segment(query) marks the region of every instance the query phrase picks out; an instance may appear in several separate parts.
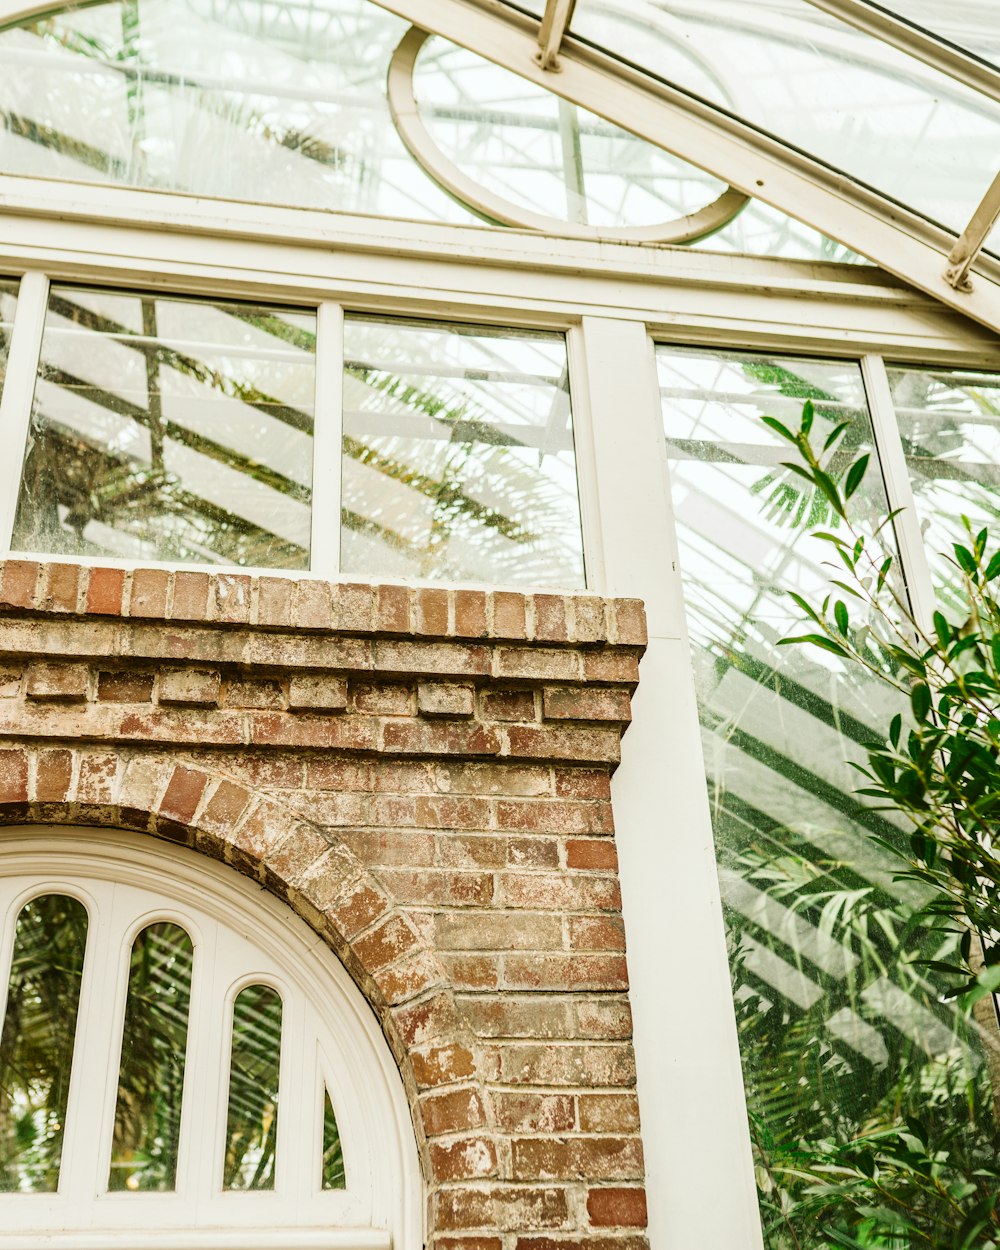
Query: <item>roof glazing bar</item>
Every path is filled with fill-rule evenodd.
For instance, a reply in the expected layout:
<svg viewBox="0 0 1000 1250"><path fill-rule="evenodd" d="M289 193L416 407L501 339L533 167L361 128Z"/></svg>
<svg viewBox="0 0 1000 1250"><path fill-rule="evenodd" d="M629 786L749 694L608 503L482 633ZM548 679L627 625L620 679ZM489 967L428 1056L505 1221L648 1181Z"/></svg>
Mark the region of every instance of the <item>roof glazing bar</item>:
<svg viewBox="0 0 1000 1250"><path fill-rule="evenodd" d="M539 50L536 54L536 59L543 70L556 71L560 68L558 57L564 36L570 24L577 0L547 0L538 37Z"/></svg>
<svg viewBox="0 0 1000 1250"><path fill-rule="evenodd" d="M959 47L932 34L923 28L865 0L806 0L809 4L839 19L845 23L917 59L996 102L1000 102L1000 70Z"/></svg>
<svg viewBox="0 0 1000 1250"><path fill-rule="evenodd" d="M945 272L945 278L956 290L969 294L973 289L969 271L1000 217L1000 171L998 173L948 257L949 265Z"/></svg>

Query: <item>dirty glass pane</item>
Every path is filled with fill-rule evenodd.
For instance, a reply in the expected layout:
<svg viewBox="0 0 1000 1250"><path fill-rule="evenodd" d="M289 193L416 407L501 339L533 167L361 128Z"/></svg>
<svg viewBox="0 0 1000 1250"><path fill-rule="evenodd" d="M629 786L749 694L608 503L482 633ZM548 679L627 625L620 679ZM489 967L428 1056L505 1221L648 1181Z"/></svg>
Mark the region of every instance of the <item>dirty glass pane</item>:
<svg viewBox="0 0 1000 1250"><path fill-rule="evenodd" d="M880 6L936 36L950 42L1000 68L1000 20L995 0L954 0L946 4L939 0L888 0Z"/></svg>
<svg viewBox="0 0 1000 1250"><path fill-rule="evenodd" d="M7 363L17 297L18 285L16 281L0 278L0 396L2 396L4 379L6 374Z"/></svg>
<svg viewBox="0 0 1000 1250"><path fill-rule="evenodd" d="M13 542L14 549L60 554L297 569L309 567L315 359L315 314L255 305L225 304L54 285L50 294Z"/></svg>
<svg viewBox="0 0 1000 1250"><path fill-rule="evenodd" d="M891 815L863 808L852 763L865 761L864 744L885 733L895 705L887 688L825 651L776 645L781 638L804 631L790 589L815 603L828 591L828 547L810 536L813 529L837 523L823 499L813 497L780 462L790 459L788 446L760 421L765 414L797 427L805 397L816 404L814 441L820 445L837 422L851 422L833 470L837 476L873 436L859 369L855 363L660 348L658 364L687 612L762 1216L767 1250L801 1250L827 1244L873 1246L851 1212L896 1200L875 1188L849 1199L832 1181L875 1143L903 1148L910 1123L919 1121L931 1148L975 1195L978 1167L1000 1147L985 1051L998 1056L992 1005L972 1021L946 1003L919 960L943 954L948 942L930 938L913 917L924 898L913 884L895 880L900 862L870 835L892 841L901 835ZM888 512L881 480L872 470L854 499L856 525L868 531ZM954 1212L949 1195L925 1215L935 1234L927 1244L945 1247Z"/></svg>
<svg viewBox="0 0 1000 1250"><path fill-rule="evenodd" d="M131 954L109 1184L110 1191L170 1191L175 1189L192 975L193 945L184 929L172 922L158 922L144 928L134 940Z"/></svg>
<svg viewBox="0 0 1000 1250"><path fill-rule="evenodd" d="M961 577L953 562L953 543L968 541L962 517L968 517L976 532L985 525L995 532L1000 518L1000 374L968 370L890 369L889 375L897 419L934 580L946 611L953 615L962 614Z"/></svg>
<svg viewBox="0 0 1000 1250"><path fill-rule="evenodd" d="M343 571L367 574L577 588L585 583L565 339L562 335L350 317L345 328L342 554Z"/></svg>
<svg viewBox="0 0 1000 1250"><path fill-rule="evenodd" d="M328 1089L324 1091L323 1151L322 1162L322 1189L343 1189L346 1184L346 1178L342 1144Z"/></svg>
<svg viewBox="0 0 1000 1250"><path fill-rule="evenodd" d="M471 221L472 215L449 199L409 156L392 123L385 86L390 56L408 24L366 0L323 0L314 4L252 0L125 0L115 3L66 10L0 34L0 166L5 172L108 183L271 204L444 221Z"/></svg>
<svg viewBox="0 0 1000 1250"><path fill-rule="evenodd" d="M235 999L223 1187L230 1190L269 1190L274 1188L280 1063L282 1001L276 991L264 985L253 985L244 989Z"/></svg>
<svg viewBox="0 0 1000 1250"><path fill-rule="evenodd" d="M31 900L20 912L16 924L0 1046L0 1192L53 1192L57 1191L88 925L86 909L76 898L51 893Z"/></svg>
<svg viewBox="0 0 1000 1250"><path fill-rule="evenodd" d="M640 6L619 6L603 0L578 0L572 22L572 32L651 73L728 110L744 120L869 185L958 233L963 229L997 170L983 155L1000 149L1000 116L995 103L931 67L841 21L804 0L700 0L660 0Z"/></svg>

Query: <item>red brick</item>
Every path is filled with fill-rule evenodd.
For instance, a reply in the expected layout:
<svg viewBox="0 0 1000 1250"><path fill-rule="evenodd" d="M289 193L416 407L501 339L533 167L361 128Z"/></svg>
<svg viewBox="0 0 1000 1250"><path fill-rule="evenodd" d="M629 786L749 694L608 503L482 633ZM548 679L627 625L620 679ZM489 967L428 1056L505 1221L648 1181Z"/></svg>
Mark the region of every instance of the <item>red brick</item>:
<svg viewBox="0 0 1000 1250"><path fill-rule="evenodd" d="M288 628L292 623L292 605L295 582L287 578L261 576L258 582L257 623L264 627Z"/></svg>
<svg viewBox="0 0 1000 1250"><path fill-rule="evenodd" d="M37 663L28 668L25 692L28 699L39 701L82 702L87 699L89 684L89 670L85 664L59 664Z"/></svg>
<svg viewBox="0 0 1000 1250"><path fill-rule="evenodd" d="M481 713L484 718L508 722L512 721L531 722L537 720L534 691L529 690L496 690L483 692L481 696Z"/></svg>
<svg viewBox="0 0 1000 1250"><path fill-rule="evenodd" d="M570 947L574 950L625 951L625 935L623 922L616 918L602 916L600 917L570 917L569 922L569 935Z"/></svg>
<svg viewBox="0 0 1000 1250"><path fill-rule="evenodd" d="M345 939L350 940L359 932L373 924L377 919L389 911L390 903L386 896L368 884L360 883L345 898L327 912L327 919Z"/></svg>
<svg viewBox="0 0 1000 1250"><path fill-rule="evenodd" d="M466 796L457 797L443 796L419 796L415 804L415 817L418 824L434 829L468 829L485 830L490 828L491 822L489 801L483 798Z"/></svg>
<svg viewBox="0 0 1000 1250"><path fill-rule="evenodd" d="M581 674L581 654L573 649L562 650L553 648L498 646L495 651L493 667L495 677L520 680L563 681L579 682Z"/></svg>
<svg viewBox="0 0 1000 1250"><path fill-rule="evenodd" d="M446 1235L444 1236L434 1236L431 1243L431 1250L502 1250L502 1241L499 1237L472 1235L467 1236L463 1235L457 1236Z"/></svg>
<svg viewBox="0 0 1000 1250"><path fill-rule="evenodd" d="M362 683L354 686L352 692L354 704L358 711L376 715L403 716L412 714L413 708L413 693L410 686L396 683Z"/></svg>
<svg viewBox="0 0 1000 1250"><path fill-rule="evenodd" d="M97 698L99 702L128 703L136 702L147 703L152 701L154 678L151 673L139 673L127 671L100 672L98 675Z"/></svg>
<svg viewBox="0 0 1000 1250"><path fill-rule="evenodd" d="M560 841L556 838L527 837L519 836L507 840L507 863L509 867L558 868L560 864Z"/></svg>
<svg viewBox="0 0 1000 1250"><path fill-rule="evenodd" d="M159 814L184 824L191 822L208 782L208 774L178 766L173 771L164 796L159 805Z"/></svg>
<svg viewBox="0 0 1000 1250"><path fill-rule="evenodd" d="M487 1189L456 1188L441 1190L434 1200L438 1226L441 1230L493 1228L503 1232L519 1232L563 1228L569 1225L571 1219L566 1190L557 1187L493 1186Z"/></svg>
<svg viewBox="0 0 1000 1250"><path fill-rule="evenodd" d="M166 617L169 580L169 573L163 570L149 569L137 569L132 573L131 591L128 610L130 617Z"/></svg>
<svg viewBox="0 0 1000 1250"><path fill-rule="evenodd" d="M448 633L449 617L448 590L424 588L415 592L415 632L419 635L445 637Z"/></svg>
<svg viewBox="0 0 1000 1250"><path fill-rule="evenodd" d="M602 911L620 911L621 898L617 880L611 877L595 878L569 876L564 873L512 872L498 874L501 897L505 905L543 910Z"/></svg>
<svg viewBox="0 0 1000 1250"><path fill-rule="evenodd" d="M505 1084L583 1087L632 1087L635 1083L635 1066L631 1045L623 1043L540 1044L526 1041L502 1044L499 1052L501 1077Z"/></svg>
<svg viewBox="0 0 1000 1250"><path fill-rule="evenodd" d="M390 828L386 829L366 829L353 831L348 835L352 846L366 863L380 866L432 867L435 863L436 842L433 834L406 829Z"/></svg>
<svg viewBox="0 0 1000 1250"><path fill-rule="evenodd" d="M567 868L583 870L616 871L618 866L616 846L611 839L569 839L566 844Z"/></svg>
<svg viewBox="0 0 1000 1250"><path fill-rule="evenodd" d="M615 999L607 994L598 999L576 1001L573 1008L575 1021L574 1032L577 1037L612 1041L629 1039L632 1035L632 1020L630 1007L627 998Z"/></svg>
<svg viewBox="0 0 1000 1250"><path fill-rule="evenodd" d="M439 1182L485 1178L496 1174L497 1168L496 1150L493 1142L488 1138L481 1136L470 1136L454 1142L444 1143L432 1142L430 1146L431 1169L434 1179Z"/></svg>
<svg viewBox="0 0 1000 1250"><path fill-rule="evenodd" d="M357 940L353 946L354 953L368 972L373 972L396 961L418 946L418 939L411 927L399 917L391 917L376 928Z"/></svg>
<svg viewBox="0 0 1000 1250"><path fill-rule="evenodd" d="M492 873L474 872L392 869L387 868L379 872L379 878L390 891L403 901L426 906L447 905L468 906L489 904L493 896L494 882Z"/></svg>
<svg viewBox="0 0 1000 1250"><path fill-rule="evenodd" d="M297 582L294 597L293 622L296 627L302 629L330 629L333 622L333 588L325 581L303 579Z"/></svg>
<svg viewBox="0 0 1000 1250"><path fill-rule="evenodd" d="M630 697L626 690L595 687L546 687L543 693L543 709L545 718L551 720L580 720L627 723L630 719Z"/></svg>
<svg viewBox="0 0 1000 1250"><path fill-rule="evenodd" d="M442 950L497 951L518 951L561 950L563 944L562 921L560 916L549 913L511 912L466 909L458 912L441 912L435 918L435 939L437 947Z"/></svg>
<svg viewBox="0 0 1000 1250"><path fill-rule="evenodd" d="M608 1236L591 1232L558 1238L533 1235L518 1237L514 1250L651 1250L648 1239L645 1235L637 1234L622 1236L618 1234Z"/></svg>
<svg viewBox="0 0 1000 1250"><path fill-rule="evenodd" d="M510 989L547 991L565 989L579 990L586 989L601 991L614 990L626 990L628 986L627 966L623 955L528 954L508 954L504 961L504 986Z"/></svg>
<svg viewBox="0 0 1000 1250"><path fill-rule="evenodd" d="M302 710L339 712L346 709L348 700L347 680L327 674L293 674L289 682L288 704L289 710L296 711Z"/></svg>
<svg viewBox="0 0 1000 1250"><path fill-rule="evenodd" d="M610 601L611 616L614 622L613 640L620 645L645 647L648 641L645 614L642 601L637 599L616 599Z"/></svg>
<svg viewBox="0 0 1000 1250"><path fill-rule="evenodd" d="M497 991L501 984L500 959L499 955L467 954L459 954L455 955L445 952L440 955L440 960L448 975L450 984L457 989L476 991Z"/></svg>
<svg viewBox="0 0 1000 1250"><path fill-rule="evenodd" d="M476 724L468 724L400 721L387 723L384 727L384 745L386 750L406 754L462 756L499 755L501 748L500 738L494 729Z"/></svg>
<svg viewBox="0 0 1000 1250"><path fill-rule="evenodd" d="M373 978L386 1003L390 1005L406 1003L433 989L440 987L442 970L436 959L429 952L419 951L377 972Z"/></svg>
<svg viewBox="0 0 1000 1250"><path fill-rule="evenodd" d="M535 620L534 637L541 641L562 641L568 639L565 599L561 596L539 594L534 596Z"/></svg>
<svg viewBox="0 0 1000 1250"><path fill-rule="evenodd" d="M442 717L463 718L473 716L475 701L473 686L450 683L440 683L420 682L417 689L418 713L428 717Z"/></svg>
<svg viewBox="0 0 1000 1250"><path fill-rule="evenodd" d="M396 1009L393 1015L399 1034L407 1046L424 1045L454 1033L459 1026L459 1018L453 997L450 992L442 992L420 1002ZM478 1125L464 1125L464 1127L475 1127Z"/></svg>
<svg viewBox="0 0 1000 1250"><path fill-rule="evenodd" d="M162 705L215 705L218 701L221 687L220 674L215 670L175 669L162 672L159 678L159 700Z"/></svg>
<svg viewBox="0 0 1000 1250"><path fill-rule="evenodd" d="M24 750L17 749L0 749L0 803L26 802L28 797L28 757Z"/></svg>
<svg viewBox="0 0 1000 1250"><path fill-rule="evenodd" d="M0 577L0 606L31 609L35 602L35 593L39 572L39 564L33 561L15 560L7 560L2 562L2 577Z"/></svg>
<svg viewBox="0 0 1000 1250"><path fill-rule="evenodd" d="M478 638L487 636L488 631L487 620L487 598L485 592L472 590L456 590L454 594L454 611L455 615L454 636L464 638Z"/></svg>
<svg viewBox="0 0 1000 1250"><path fill-rule="evenodd" d="M370 633L373 628L374 606L374 588L363 584L343 584L335 587L335 628L345 632L357 632Z"/></svg>
<svg viewBox="0 0 1000 1250"><path fill-rule="evenodd" d="M224 779L218 785L206 807L200 822L207 827L230 829L234 827L253 799L248 789Z"/></svg>
<svg viewBox="0 0 1000 1250"><path fill-rule="evenodd" d="M513 725L506 730L510 755L515 758L546 759L554 761L575 760L582 762L601 762L617 763L620 757L620 736L617 730L582 728L561 728L523 725Z"/></svg>
<svg viewBox="0 0 1000 1250"><path fill-rule="evenodd" d="M577 1099L580 1127L583 1132L614 1133L638 1132L639 1127L639 1105L634 1094L612 1093L608 1094L580 1094Z"/></svg>
<svg viewBox="0 0 1000 1250"><path fill-rule="evenodd" d="M560 797L609 800L611 796L611 783L609 771L602 769L590 769L562 768L555 771L555 794Z"/></svg>
<svg viewBox="0 0 1000 1250"><path fill-rule="evenodd" d="M497 591L490 594L489 598L491 602L493 623L491 632L493 637L508 639L522 639L526 637L525 597L521 594L513 592Z"/></svg>
<svg viewBox="0 0 1000 1250"><path fill-rule="evenodd" d="M587 1209L591 1224L596 1227L644 1228L647 1224L647 1215L645 1191L638 1187L619 1188L603 1187L591 1189L588 1194Z"/></svg>
<svg viewBox="0 0 1000 1250"><path fill-rule="evenodd" d="M504 1092L495 1094L494 1103L498 1125L506 1131L520 1133L554 1133L572 1131L576 1125L575 1100L570 1094L549 1094Z"/></svg>
<svg viewBox="0 0 1000 1250"><path fill-rule="evenodd" d="M618 652L610 649L584 653L582 657L584 679L589 682L619 683L633 686L639 681L638 657L633 654Z"/></svg>
<svg viewBox="0 0 1000 1250"><path fill-rule="evenodd" d="M410 631L410 592L408 587L396 585L382 585L377 588L375 602L375 628L377 632L402 634Z"/></svg>
<svg viewBox="0 0 1000 1250"><path fill-rule="evenodd" d="M452 1043L447 1045L416 1049L411 1052L413 1072L418 1088L430 1088L465 1080L476 1074L476 1063L472 1052L462 1045Z"/></svg>
<svg viewBox="0 0 1000 1250"><path fill-rule="evenodd" d="M638 1137L532 1137L515 1140L512 1144L513 1178L522 1180L549 1179L572 1180L616 1180L641 1179L643 1172L642 1146Z"/></svg>
<svg viewBox="0 0 1000 1250"><path fill-rule="evenodd" d="M63 749L41 751L38 756L36 765L35 798L37 802L63 802L70 792L72 778L72 751Z"/></svg>
<svg viewBox="0 0 1000 1250"><path fill-rule="evenodd" d="M258 709L280 709L283 705L284 701L281 683L273 680L249 680L231 680L226 683L221 702L223 706L233 708Z"/></svg>
<svg viewBox="0 0 1000 1250"><path fill-rule="evenodd" d="M607 626L604 599L592 596L575 596L571 601L571 609L573 620L571 635L574 640L584 643L591 643L605 640L607 636Z"/></svg>
<svg viewBox="0 0 1000 1250"><path fill-rule="evenodd" d="M248 575L240 574L220 574L212 577L212 593L210 607L210 618L216 621L242 624L249 621L251 603L252 581Z"/></svg>
<svg viewBox="0 0 1000 1250"><path fill-rule="evenodd" d="M77 607L81 573L80 567L72 564L52 563L44 567L44 582L43 603L48 610L63 612L77 612Z"/></svg>
<svg viewBox="0 0 1000 1250"><path fill-rule="evenodd" d="M567 800L530 799L500 800L497 804L497 828L504 829L569 834L592 833L613 833L611 806L607 803L580 803Z"/></svg>
<svg viewBox="0 0 1000 1250"><path fill-rule="evenodd" d="M90 572L86 600L86 612L94 614L120 616L122 611L122 598L125 580L125 570L110 568L92 568Z"/></svg>
<svg viewBox="0 0 1000 1250"><path fill-rule="evenodd" d="M177 571L174 575L173 591L170 612L170 617L175 620L202 621L207 619L210 587L210 578L206 572Z"/></svg>
<svg viewBox="0 0 1000 1250"><path fill-rule="evenodd" d="M473 1086L421 1098L419 1106L425 1133L429 1136L436 1136L479 1128L485 1124L486 1118L481 1096Z"/></svg>

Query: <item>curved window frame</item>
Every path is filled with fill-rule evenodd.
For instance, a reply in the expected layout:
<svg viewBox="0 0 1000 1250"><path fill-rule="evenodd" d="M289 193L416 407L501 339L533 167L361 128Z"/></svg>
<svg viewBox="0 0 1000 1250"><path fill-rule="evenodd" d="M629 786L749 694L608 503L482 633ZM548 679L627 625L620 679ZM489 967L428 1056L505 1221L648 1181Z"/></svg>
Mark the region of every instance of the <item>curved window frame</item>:
<svg viewBox="0 0 1000 1250"><path fill-rule="evenodd" d="M95 1237L110 1248L228 1246L239 1229L254 1230L254 1247L385 1250L421 1244L423 1211L415 1141L403 1085L371 1010L335 956L287 908L230 870L188 850L119 830L51 829L23 826L0 832L4 855L0 881L0 930L10 945L10 922L29 900L47 893L65 893L82 902L93 922L85 960L60 1186L57 1194L0 1194L0 1248L26 1250L43 1233L55 1250L90 1245ZM176 1192L104 1192L118 1086L118 1046L107 1047L107 1036L121 1033L131 940L148 925L164 920L183 925L194 942L195 960ZM232 1007L236 995L249 984L266 984L281 994L283 1005L281 1075L285 1120L279 1120L278 1173L274 1191L224 1192L215 1165L222 1166L226 1120ZM329 1088L347 1161L347 1188L323 1191L320 1165L324 1090Z"/></svg>

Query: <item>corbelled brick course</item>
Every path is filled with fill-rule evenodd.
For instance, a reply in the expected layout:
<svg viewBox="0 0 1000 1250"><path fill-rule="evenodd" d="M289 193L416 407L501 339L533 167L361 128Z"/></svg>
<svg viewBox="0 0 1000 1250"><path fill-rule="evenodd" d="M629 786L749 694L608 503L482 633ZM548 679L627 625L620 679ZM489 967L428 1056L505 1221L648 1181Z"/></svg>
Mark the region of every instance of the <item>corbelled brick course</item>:
<svg viewBox="0 0 1000 1250"><path fill-rule="evenodd" d="M0 564L0 821L116 825L185 843L249 875L289 903L335 950L378 1014L410 1098L427 1188L431 1250L645 1250L645 1203L626 961L609 786L646 636L641 604L587 596L326 583L316 579L81 567L13 559Z"/></svg>

